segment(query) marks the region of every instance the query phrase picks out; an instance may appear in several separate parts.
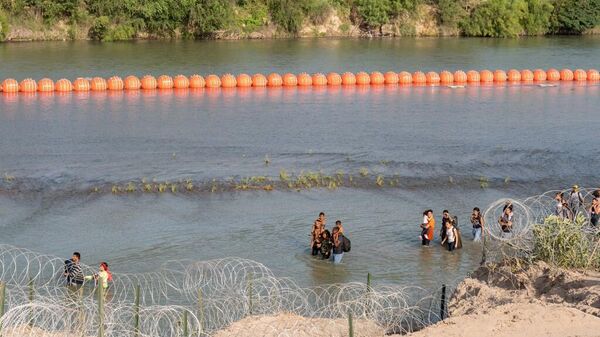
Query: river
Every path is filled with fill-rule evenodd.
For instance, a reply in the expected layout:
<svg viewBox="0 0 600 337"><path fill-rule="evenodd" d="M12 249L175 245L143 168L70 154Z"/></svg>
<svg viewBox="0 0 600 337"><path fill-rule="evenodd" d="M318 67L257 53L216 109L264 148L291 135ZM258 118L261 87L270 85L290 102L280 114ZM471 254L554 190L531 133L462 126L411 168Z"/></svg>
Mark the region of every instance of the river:
<svg viewBox="0 0 600 337"><path fill-rule="evenodd" d="M307 286L339 282L364 281L369 271L376 282L432 287L459 279L480 263L481 246L472 242L467 218L474 206L483 208L500 198L518 198L573 185L594 186L599 184L600 150L597 142L600 99L598 84L559 83L551 88L532 85L497 85L460 88L437 87L299 88L136 92L0 96L0 242L65 257L75 250L81 251L84 263L95 264L105 259L117 272L148 272L171 260L203 260L234 256L260 261L279 275ZM600 37L554 37L513 39L321 39L253 41L150 41L119 43L63 42L0 44L0 78L26 78L161 74L356 71L539 68L598 68ZM327 212L329 229L336 219L342 220L353 247L339 267L310 257L308 249L310 226L320 211ZM425 250L418 240L421 212L433 207L439 225L441 211L446 208L458 216L466 247L449 254L437 244ZM293 176L309 171L327 175L351 175L358 181L331 188L284 188L280 176L282 170ZM140 193L142 182L192 182L198 192ZM250 176L278 181L273 191L235 188ZM130 181L136 183L136 193L110 193L113 186L124 186Z"/></svg>

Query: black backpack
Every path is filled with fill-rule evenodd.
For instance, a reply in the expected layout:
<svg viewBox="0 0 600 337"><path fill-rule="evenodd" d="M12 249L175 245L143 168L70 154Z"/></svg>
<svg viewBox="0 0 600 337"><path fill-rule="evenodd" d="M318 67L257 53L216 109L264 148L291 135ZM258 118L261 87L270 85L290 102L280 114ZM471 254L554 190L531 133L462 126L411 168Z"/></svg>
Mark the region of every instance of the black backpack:
<svg viewBox="0 0 600 337"><path fill-rule="evenodd" d="M343 236L342 235L343 240L342 244L342 248L343 252L350 252L351 250L351 242L347 237Z"/></svg>

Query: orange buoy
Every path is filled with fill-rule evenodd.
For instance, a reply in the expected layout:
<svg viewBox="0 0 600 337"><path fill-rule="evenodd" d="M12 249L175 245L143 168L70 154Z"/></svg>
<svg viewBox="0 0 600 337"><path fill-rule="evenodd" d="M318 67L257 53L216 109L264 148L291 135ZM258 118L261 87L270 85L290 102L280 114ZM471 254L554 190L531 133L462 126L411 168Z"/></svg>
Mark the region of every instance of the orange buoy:
<svg viewBox="0 0 600 337"><path fill-rule="evenodd" d="M563 81L573 81L574 75L573 77L573 72L569 69L562 69L560 72L560 80Z"/></svg>
<svg viewBox="0 0 600 337"><path fill-rule="evenodd" d="M385 79L384 75L381 72L375 71L369 75L370 79L370 84L375 85L381 85L385 83Z"/></svg>
<svg viewBox="0 0 600 337"><path fill-rule="evenodd" d="M439 84L440 82L440 77L438 73L436 72L431 71L426 74L426 82L429 84Z"/></svg>
<svg viewBox="0 0 600 337"><path fill-rule="evenodd" d="M576 81L586 81L587 79L587 74L585 70L581 69L576 69L573 73L573 79Z"/></svg>
<svg viewBox="0 0 600 337"><path fill-rule="evenodd" d="M334 72L331 72L327 74L327 81L328 85L333 86L338 86L342 84L342 78L339 74Z"/></svg>
<svg viewBox="0 0 600 337"><path fill-rule="evenodd" d="M20 82L18 86L18 90L21 92L28 93L32 93L37 91L37 84L33 79L29 78L30 79L25 79Z"/></svg>
<svg viewBox="0 0 600 337"><path fill-rule="evenodd" d="M176 75L173 79L174 88L177 89L185 89L189 88L190 84L189 80L186 76L182 75Z"/></svg>
<svg viewBox="0 0 600 337"><path fill-rule="evenodd" d="M268 85L269 83L267 78L263 75L259 73L255 74L254 74L251 80L252 80L252 86L257 87L264 87ZM281 85L281 78L278 79L280 79L280 84L278 85Z"/></svg>
<svg viewBox="0 0 600 337"><path fill-rule="evenodd" d="M75 80L73 83L73 90L76 91L81 92L85 92L90 90L90 82L86 79L81 77L76 79Z"/></svg>
<svg viewBox="0 0 600 337"><path fill-rule="evenodd" d="M252 83L252 78L247 74L241 73L243 74L239 74L236 78L237 86L240 87L251 87L253 82Z"/></svg>
<svg viewBox="0 0 600 337"><path fill-rule="evenodd" d="M127 90L139 90L141 87L141 83L138 77L137 77L133 75L129 75L123 80L124 84L124 89Z"/></svg>
<svg viewBox="0 0 600 337"><path fill-rule="evenodd" d="M510 69L507 73L507 80L510 82L519 82L521 79L521 74L518 70L514 69Z"/></svg>
<svg viewBox="0 0 600 337"><path fill-rule="evenodd" d="M466 75L467 75L467 81L470 83L480 82L481 80L480 73L474 70L469 70Z"/></svg>
<svg viewBox="0 0 600 337"><path fill-rule="evenodd" d="M297 77L297 85L300 86L308 86L312 85L312 78L309 74L305 73L300 73Z"/></svg>
<svg viewBox="0 0 600 337"><path fill-rule="evenodd" d="M384 74L384 78L385 84L391 85L398 84L399 82L399 78L398 74L392 71L389 71Z"/></svg>
<svg viewBox="0 0 600 337"><path fill-rule="evenodd" d="M356 83L356 77L353 73L349 72L346 72L341 75L342 80L342 84L345 85L355 85Z"/></svg>
<svg viewBox="0 0 600 337"><path fill-rule="evenodd" d="M402 85L409 85L413 83L412 74L408 72L404 71L403 71L398 74L399 78L399 83Z"/></svg>
<svg viewBox="0 0 600 337"><path fill-rule="evenodd" d="M283 75L282 80L284 86L295 86L298 84L298 80L296 76L295 75L290 73L287 73Z"/></svg>
<svg viewBox="0 0 600 337"><path fill-rule="evenodd" d="M141 88L145 90L153 90L157 88L157 81L155 77L151 75L146 75L142 77L141 82Z"/></svg>
<svg viewBox="0 0 600 337"><path fill-rule="evenodd" d="M5 79L2 83L1 88L3 92L8 93L17 93L19 90L19 83L14 79Z"/></svg>
<svg viewBox="0 0 600 337"><path fill-rule="evenodd" d="M228 73L221 76L221 87L226 88L232 88L237 86L237 82L236 77L231 74Z"/></svg>
<svg viewBox="0 0 600 337"><path fill-rule="evenodd" d="M282 76L277 73L272 73L268 75L267 80L267 85L270 87L278 87L282 85L283 83Z"/></svg>
<svg viewBox="0 0 600 337"><path fill-rule="evenodd" d="M521 81L526 82L530 82L534 81L534 74L531 70L527 69L523 69L522 71L521 69Z"/></svg>
<svg viewBox="0 0 600 337"><path fill-rule="evenodd" d="M90 83L90 87L92 91L103 91L107 90L107 84L105 79L100 77L93 77Z"/></svg>
<svg viewBox="0 0 600 337"><path fill-rule="evenodd" d="M467 81L467 75L464 71L460 70L457 71L455 71L453 75L455 84L456 83L466 83Z"/></svg>
<svg viewBox="0 0 600 337"><path fill-rule="evenodd" d="M533 73L534 81L546 81L547 77L547 73L544 70L540 69L535 69Z"/></svg>
<svg viewBox="0 0 600 337"><path fill-rule="evenodd" d="M58 80L55 85L55 90L58 92L68 92L72 91L73 87L71 81L63 78Z"/></svg>
<svg viewBox="0 0 600 337"><path fill-rule="evenodd" d="M328 84L327 78L324 74L320 73L317 73L312 75L312 84L315 86L324 86Z"/></svg>
<svg viewBox="0 0 600 337"><path fill-rule="evenodd" d="M442 83L446 84L450 84L454 82L454 76L451 72L444 70L445 71L441 71L439 75L440 81Z"/></svg>
<svg viewBox="0 0 600 337"><path fill-rule="evenodd" d="M479 74L480 76L480 82L487 82L485 83L493 82L494 80L494 74L490 71L486 69L482 70L481 70Z"/></svg>
<svg viewBox="0 0 600 337"><path fill-rule="evenodd" d="M195 89L204 88L206 84L205 80L202 76L195 74L191 76L190 76L189 80L190 84L190 88Z"/></svg>
<svg viewBox="0 0 600 337"><path fill-rule="evenodd" d="M111 76L107 81L107 86L108 90L115 91L123 90L124 86L123 82L121 78L117 76Z"/></svg>
<svg viewBox="0 0 600 337"><path fill-rule="evenodd" d="M422 72L420 71L416 71L418 72L414 72L412 76L413 82L413 83L418 84L425 84L427 81L426 75Z"/></svg>
<svg viewBox="0 0 600 337"><path fill-rule="evenodd" d="M356 79L356 84L359 85L366 85L370 84L370 75L365 72L359 72L355 75Z"/></svg>
<svg viewBox="0 0 600 337"><path fill-rule="evenodd" d="M494 71L493 76L495 82L500 82L498 83L506 82L507 78L507 75L505 71L503 70L499 70L499 69Z"/></svg>
<svg viewBox="0 0 600 337"><path fill-rule="evenodd" d="M37 84L37 87L39 92L52 92L55 90L54 83L51 79L47 78L42 78L44 79L39 80Z"/></svg>
<svg viewBox="0 0 600 337"><path fill-rule="evenodd" d="M546 80L551 81L559 81L560 79L560 72L557 70L553 68L551 68L546 71Z"/></svg>
<svg viewBox="0 0 600 337"><path fill-rule="evenodd" d="M172 77L171 77L167 75L162 75L157 78L157 87L160 89L172 89L174 85Z"/></svg>
<svg viewBox="0 0 600 337"><path fill-rule="evenodd" d="M205 79L207 89L208 88L217 88L221 87L221 80L218 75L210 74Z"/></svg>
<svg viewBox="0 0 600 337"><path fill-rule="evenodd" d="M587 72L587 80L590 81L600 81L600 72L595 69L589 69Z"/></svg>

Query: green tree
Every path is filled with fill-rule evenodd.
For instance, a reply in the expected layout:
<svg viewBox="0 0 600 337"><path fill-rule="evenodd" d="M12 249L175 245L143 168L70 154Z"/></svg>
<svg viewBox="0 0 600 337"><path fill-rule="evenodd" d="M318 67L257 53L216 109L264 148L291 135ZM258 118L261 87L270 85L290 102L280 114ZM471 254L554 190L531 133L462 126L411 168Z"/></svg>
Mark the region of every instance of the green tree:
<svg viewBox="0 0 600 337"><path fill-rule="evenodd" d="M466 35L472 36L495 37L513 37L517 36L523 32L523 28L520 23L527 14L528 7L525 0L489 0L476 7L469 17L462 21L460 25Z"/></svg>
<svg viewBox="0 0 600 337"><path fill-rule="evenodd" d="M550 21L553 9L553 5L551 4L549 0L528 0L528 12L526 16L521 20L521 23L528 36L529 35L544 35L549 31L550 27Z"/></svg>
<svg viewBox="0 0 600 337"><path fill-rule="evenodd" d="M8 30L9 28L8 23L8 19L4 11L0 8L0 41L4 41L6 38L8 34Z"/></svg>
<svg viewBox="0 0 600 337"><path fill-rule="evenodd" d="M226 0L199 0L193 8L192 8L189 21L189 26L195 35L201 37L209 37L219 31L226 29L232 21L233 11L231 2Z"/></svg>
<svg viewBox="0 0 600 337"><path fill-rule="evenodd" d="M557 33L580 34L586 30L594 27L600 24L600 0L556 0L554 4L554 11L552 17L552 30Z"/></svg>
<svg viewBox="0 0 600 337"><path fill-rule="evenodd" d="M370 28L375 28L380 27L385 24L389 22L389 14L391 7L389 0L357 0L354 2L357 11L360 16L365 24Z"/></svg>
<svg viewBox="0 0 600 337"><path fill-rule="evenodd" d="M462 1L450 0L438 0L438 6L440 18L440 22L444 25L452 27L455 27L463 20L469 15L463 5Z"/></svg>
<svg viewBox="0 0 600 337"><path fill-rule="evenodd" d="M296 33L300 30L304 17L304 12L300 4L297 0L269 0L268 5L272 20L286 31L290 33Z"/></svg>

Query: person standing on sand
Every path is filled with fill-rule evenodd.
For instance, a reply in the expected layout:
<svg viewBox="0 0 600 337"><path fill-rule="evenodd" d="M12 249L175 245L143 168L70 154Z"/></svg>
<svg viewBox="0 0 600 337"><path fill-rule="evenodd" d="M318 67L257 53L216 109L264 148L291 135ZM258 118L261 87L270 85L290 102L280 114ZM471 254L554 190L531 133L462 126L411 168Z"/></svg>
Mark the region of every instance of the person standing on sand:
<svg viewBox="0 0 600 337"><path fill-rule="evenodd" d="M79 252L74 252L70 260L65 260L65 266L64 275L66 279L67 285L68 286L77 288L82 286L84 282L84 275L80 263L81 256Z"/></svg>
<svg viewBox="0 0 600 337"><path fill-rule="evenodd" d="M472 232L473 236L473 241L477 242L481 240L483 232L483 227L485 222L480 210L478 207L475 207L471 215L471 221L473 228Z"/></svg>
<svg viewBox="0 0 600 337"><path fill-rule="evenodd" d="M433 211L430 209L423 212L423 220L421 225L422 231L420 237L422 241L422 246L429 246L434 237L435 221L433 214Z"/></svg>

